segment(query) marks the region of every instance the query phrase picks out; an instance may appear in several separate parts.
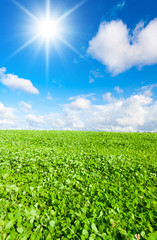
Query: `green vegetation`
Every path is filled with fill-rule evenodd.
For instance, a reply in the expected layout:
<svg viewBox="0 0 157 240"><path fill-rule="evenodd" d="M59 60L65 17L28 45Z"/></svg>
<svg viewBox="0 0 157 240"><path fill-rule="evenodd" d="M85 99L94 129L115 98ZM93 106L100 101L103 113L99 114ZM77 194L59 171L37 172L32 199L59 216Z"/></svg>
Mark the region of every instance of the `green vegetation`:
<svg viewBox="0 0 157 240"><path fill-rule="evenodd" d="M54 240L65 239L98 240L96 239L115 240L126 239L130 240L137 239L140 234L140 239L146 239L153 240L157 239L157 134L149 133L119 133L56 131L0 131L0 239L12 240L16 239L23 240L29 239L34 240L42 239L45 240L52 239Z"/></svg>

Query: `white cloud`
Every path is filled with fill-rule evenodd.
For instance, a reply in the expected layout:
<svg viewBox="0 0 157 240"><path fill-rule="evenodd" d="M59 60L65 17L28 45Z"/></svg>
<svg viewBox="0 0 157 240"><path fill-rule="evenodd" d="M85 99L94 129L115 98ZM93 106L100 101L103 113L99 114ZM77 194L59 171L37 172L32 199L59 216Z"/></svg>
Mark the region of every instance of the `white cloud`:
<svg viewBox="0 0 157 240"><path fill-rule="evenodd" d="M120 1L114 5L105 15L105 17L108 16L113 19L114 18L116 17L119 11L123 9L125 5L125 1Z"/></svg>
<svg viewBox="0 0 157 240"><path fill-rule="evenodd" d="M64 108L62 118L63 116L64 122L63 126L63 130L83 130L85 129L85 125L84 122L83 117L80 111L77 110L79 109L74 109L69 105L68 107L67 104Z"/></svg>
<svg viewBox="0 0 157 240"><path fill-rule="evenodd" d="M71 99L71 103L67 104L64 104L63 111L60 113L52 113L45 115L41 116L37 116L32 114L27 115L26 118L27 121L30 129L51 129L74 130L81 130L85 129L84 120L84 115L90 108L91 104L90 100L89 100L84 97L80 97L81 95L79 96L69 98ZM94 94L89 94L86 96L90 97Z"/></svg>
<svg viewBox="0 0 157 240"><path fill-rule="evenodd" d="M64 104L61 112L51 112L43 115L32 113L27 114L23 119L23 113L12 108L9 108L0 103L0 129L7 128L20 128L25 129L27 124L28 129L45 129L68 130L81 130L104 131L157 131L157 102L153 98L153 88L156 87L156 84L144 86L135 92L137 93L131 95L126 98L122 97L118 98L115 97L109 92L104 93L103 96L104 102L100 104L96 104L96 101L92 100L94 94L81 95L74 97L69 98L69 104ZM26 103L22 100L21 106L31 110L31 104ZM15 116L14 111L16 114Z"/></svg>
<svg viewBox="0 0 157 240"><path fill-rule="evenodd" d="M38 129L42 128L43 129L45 124L44 117L42 116L37 116L33 114L28 114L26 117L27 125L27 129Z"/></svg>
<svg viewBox="0 0 157 240"><path fill-rule="evenodd" d="M30 121L31 122L32 121L33 122L40 123L44 123L43 117L41 116L38 117L32 114L28 114L30 115L27 115L26 119Z"/></svg>
<svg viewBox="0 0 157 240"><path fill-rule="evenodd" d="M112 95L110 92L106 92L108 93L103 94L102 98L103 96L103 100L107 100L109 102L115 101L116 100Z"/></svg>
<svg viewBox="0 0 157 240"><path fill-rule="evenodd" d="M82 130L86 127L80 118L80 114L76 111L65 108L62 113L59 114L55 113L51 113L47 115L40 116L32 115L28 115L26 116L27 122L27 128L32 129L46 129L65 130Z"/></svg>
<svg viewBox="0 0 157 240"><path fill-rule="evenodd" d="M93 96L97 94L94 93L91 93L87 94L82 94L75 96L70 97L69 100L72 101L77 99L80 98L86 99L87 98L93 98Z"/></svg>
<svg viewBox="0 0 157 240"><path fill-rule="evenodd" d="M71 105L67 105L69 108L69 106L74 109L78 109L83 110L90 109L91 104L90 100L87 99L82 97L77 97L79 98L75 98L77 99L69 104Z"/></svg>
<svg viewBox="0 0 157 240"><path fill-rule="evenodd" d="M99 69L96 70L91 70L90 73L94 78L104 78L104 73L103 75Z"/></svg>
<svg viewBox="0 0 157 240"><path fill-rule="evenodd" d="M138 90L141 92L146 96L153 96L152 90L153 88L157 88L157 84L149 84L149 85L141 87L142 88Z"/></svg>
<svg viewBox="0 0 157 240"><path fill-rule="evenodd" d="M123 93L123 88L122 90L119 86L115 86L117 87L114 87L114 90L118 93L120 94Z"/></svg>
<svg viewBox="0 0 157 240"><path fill-rule="evenodd" d="M26 79L20 78L16 75L10 74L6 74L6 68L2 67L4 68L0 68L0 82L4 85L11 89L15 90L16 89L29 93L34 94L39 94L39 93L38 89L34 87L31 81Z"/></svg>
<svg viewBox="0 0 157 240"><path fill-rule="evenodd" d="M28 112L32 110L32 105L27 103L23 101L22 101L18 104L20 105L22 110L26 112Z"/></svg>
<svg viewBox="0 0 157 240"><path fill-rule="evenodd" d="M93 130L118 131L153 131L157 130L157 120L156 122L157 114L157 102L153 101L154 100L150 97L142 95L133 95L125 99L117 99L111 100L108 104L102 105L94 105L87 123L89 127Z"/></svg>
<svg viewBox="0 0 157 240"><path fill-rule="evenodd" d="M144 21L140 21L136 26L134 30L132 32L131 41L134 41L132 42L137 41L135 40L139 37L138 36L143 29L145 24L145 22Z"/></svg>
<svg viewBox="0 0 157 240"><path fill-rule="evenodd" d="M142 66L156 64L157 62L157 19L153 19L145 28L143 22L140 22L136 27L131 34L124 23L120 20L108 22L101 23L97 34L89 43L88 53L94 58L98 60L107 67L109 71L115 75L125 71L129 69L134 66Z"/></svg>
<svg viewBox="0 0 157 240"><path fill-rule="evenodd" d="M0 103L0 129L5 128L9 128L14 126L15 124L15 117L14 113L15 109L6 107L5 108L4 104Z"/></svg>
<svg viewBox="0 0 157 240"><path fill-rule="evenodd" d="M134 128L136 128L144 125L145 121L145 117L147 113L147 109L150 104L152 103L152 99L143 95L134 95L127 99L125 99L120 107L121 114L119 116L118 115L116 120L118 124L125 126L134 126Z"/></svg>
<svg viewBox="0 0 157 240"><path fill-rule="evenodd" d="M92 83L96 80L94 79L100 78L104 78L104 73L103 75L99 69L95 69L97 70L91 70L90 72L89 79L89 83Z"/></svg>
<svg viewBox="0 0 157 240"><path fill-rule="evenodd" d="M30 123L30 128L47 129L77 130L83 130L106 131L157 131L157 101L154 101L152 95L150 96L141 93L133 95L127 98L122 98L118 99L114 97L109 92L103 95L104 99L107 100L107 103L99 105L94 104L90 101L84 97L84 98L77 97L75 100L71 100L71 103L63 105L63 111L59 113L52 113L42 116L28 115L27 119Z"/></svg>

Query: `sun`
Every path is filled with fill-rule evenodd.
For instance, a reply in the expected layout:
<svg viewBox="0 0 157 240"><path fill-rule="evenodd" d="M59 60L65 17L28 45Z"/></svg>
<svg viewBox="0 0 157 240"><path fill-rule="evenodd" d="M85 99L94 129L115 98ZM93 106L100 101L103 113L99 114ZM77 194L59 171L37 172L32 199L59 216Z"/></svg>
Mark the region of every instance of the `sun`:
<svg viewBox="0 0 157 240"><path fill-rule="evenodd" d="M25 14L29 16L29 18L33 20L32 24L30 27L30 33L33 34L31 38L15 51L6 59L9 59L16 55L35 41L37 41L44 42L41 40L44 40L46 48L46 73L48 73L49 59L50 49L51 51L50 44L51 44L58 49L58 42L61 42L77 54L81 56L80 52L73 47L66 39L65 35L66 35L66 27L64 24L65 17L66 18L75 11L87 1L85 0L84 0L79 3L69 10L62 15L58 17L55 20L54 16L56 15L55 12L51 12L50 1L52 0L45 0L46 4L46 13L41 17L35 15L26 8L21 4L15 0L12 0ZM73 34L73 32L68 30L67 34Z"/></svg>
<svg viewBox="0 0 157 240"><path fill-rule="evenodd" d="M59 37L60 31L60 26L56 23L57 22L51 19L46 19L41 21L40 21L38 25L37 31L37 35L38 33L40 37L46 40L49 40L57 38L58 35Z"/></svg>

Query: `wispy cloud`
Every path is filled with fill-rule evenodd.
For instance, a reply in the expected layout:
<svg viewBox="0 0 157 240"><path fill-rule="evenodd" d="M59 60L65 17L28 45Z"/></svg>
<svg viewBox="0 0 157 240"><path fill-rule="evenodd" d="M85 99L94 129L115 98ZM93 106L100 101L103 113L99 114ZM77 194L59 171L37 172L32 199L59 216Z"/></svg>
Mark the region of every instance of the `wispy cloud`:
<svg viewBox="0 0 157 240"><path fill-rule="evenodd" d="M123 1L119 3L115 6L119 9L122 9L125 5L125 1Z"/></svg>
<svg viewBox="0 0 157 240"><path fill-rule="evenodd" d="M104 73L103 75L99 69L96 70L91 70L90 73L94 78L104 78Z"/></svg>
<svg viewBox="0 0 157 240"><path fill-rule="evenodd" d="M95 79L102 78L104 78L104 74L102 73L101 73L100 69L95 69L97 70L90 70L89 81L89 83L91 83L95 82Z"/></svg>
<svg viewBox="0 0 157 240"><path fill-rule="evenodd" d="M119 86L115 86L117 87L114 87L114 90L118 93L120 94L123 93L123 88L122 90Z"/></svg>
<svg viewBox="0 0 157 240"><path fill-rule="evenodd" d="M19 105L24 112L30 112L32 109L32 105L23 101L22 100L19 104Z"/></svg>
<svg viewBox="0 0 157 240"><path fill-rule="evenodd" d="M157 84L150 84L145 86L144 86L137 90L140 94L142 94L146 96L153 96L153 89L156 88L157 88Z"/></svg>
<svg viewBox="0 0 157 240"><path fill-rule="evenodd" d="M69 100L71 101L75 100L79 98L91 98L95 95L97 94L94 93L91 93L87 94L78 94L80 95L70 97Z"/></svg>
<svg viewBox="0 0 157 240"><path fill-rule="evenodd" d="M53 99L49 91L48 94L46 97L46 99L52 101Z"/></svg>
<svg viewBox="0 0 157 240"><path fill-rule="evenodd" d="M113 6L105 15L104 18L106 18L106 17L110 19L112 18L112 19L117 17L119 11L123 9L124 8L126 4L125 0L121 1L120 1Z"/></svg>
<svg viewBox="0 0 157 240"><path fill-rule="evenodd" d="M89 83L91 84L95 82L95 79L90 76L89 77Z"/></svg>

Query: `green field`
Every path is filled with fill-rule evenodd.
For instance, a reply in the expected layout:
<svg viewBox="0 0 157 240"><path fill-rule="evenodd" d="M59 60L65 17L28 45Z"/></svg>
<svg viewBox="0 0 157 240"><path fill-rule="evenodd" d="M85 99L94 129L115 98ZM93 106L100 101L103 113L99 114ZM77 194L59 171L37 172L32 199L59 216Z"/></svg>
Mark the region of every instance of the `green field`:
<svg viewBox="0 0 157 240"><path fill-rule="evenodd" d="M97 239L114 240L127 239L129 240L138 239L136 234L140 234L140 239L146 239L153 240L157 239L157 134L153 133L116 133L94 132L56 131L6 131L0 131L0 239L14 240L15 239L23 240L27 239L36 240L41 239L45 240L52 239L56 240L63 239L86 239L92 240Z"/></svg>

